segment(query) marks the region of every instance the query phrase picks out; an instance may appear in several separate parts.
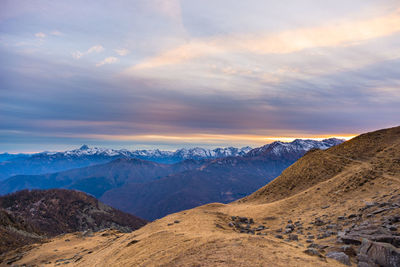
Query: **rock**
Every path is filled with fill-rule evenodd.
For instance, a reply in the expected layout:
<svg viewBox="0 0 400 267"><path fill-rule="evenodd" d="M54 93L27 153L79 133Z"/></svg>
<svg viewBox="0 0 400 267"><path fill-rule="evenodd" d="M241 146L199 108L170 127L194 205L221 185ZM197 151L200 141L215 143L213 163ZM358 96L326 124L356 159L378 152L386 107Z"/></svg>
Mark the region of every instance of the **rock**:
<svg viewBox="0 0 400 267"><path fill-rule="evenodd" d="M289 228L286 228L284 232L284 234L289 234L293 232L293 229Z"/></svg>
<svg viewBox="0 0 400 267"><path fill-rule="evenodd" d="M339 252L333 251L335 252L330 252L326 254L326 257L334 259L339 262L349 266L351 266L350 259L348 255L347 255L343 252Z"/></svg>
<svg viewBox="0 0 400 267"><path fill-rule="evenodd" d="M314 239L316 237L313 235L308 235L307 238L310 239Z"/></svg>
<svg viewBox="0 0 400 267"><path fill-rule="evenodd" d="M313 256L317 256L322 257L321 253L318 250L314 248L308 248L303 252L306 253L308 255Z"/></svg>
<svg viewBox="0 0 400 267"><path fill-rule="evenodd" d="M390 208L381 208L377 210L372 212L371 214L374 215L384 212L390 210Z"/></svg>
<svg viewBox="0 0 400 267"><path fill-rule="evenodd" d="M291 224L292 222L292 220L288 220L288 222L286 223Z"/></svg>
<svg viewBox="0 0 400 267"><path fill-rule="evenodd" d="M314 222L314 225L318 226L322 226L326 224L322 219L318 218L316 218Z"/></svg>
<svg viewBox="0 0 400 267"><path fill-rule="evenodd" d="M313 240L309 239L307 239L306 242L309 243L313 243Z"/></svg>
<svg viewBox="0 0 400 267"><path fill-rule="evenodd" d="M330 224L326 226L326 229L333 229L337 228L337 225L335 224Z"/></svg>
<svg viewBox="0 0 400 267"><path fill-rule="evenodd" d="M298 235L294 234L290 234L288 237L289 240L294 241L298 241L299 239L298 240Z"/></svg>
<svg viewBox="0 0 400 267"><path fill-rule="evenodd" d="M280 229L275 230L275 232L280 233L282 232L282 228L278 228Z"/></svg>
<svg viewBox="0 0 400 267"><path fill-rule="evenodd" d="M283 236L281 235L275 235L275 238L283 239Z"/></svg>
<svg viewBox="0 0 400 267"><path fill-rule="evenodd" d="M360 248L359 253L357 257L360 263L365 264L376 264L380 266L387 267L400 267L400 250L390 244L378 242L374 242L363 238Z"/></svg>
<svg viewBox="0 0 400 267"><path fill-rule="evenodd" d="M345 220L347 218L344 216L340 216L336 219L341 220Z"/></svg>
<svg viewBox="0 0 400 267"><path fill-rule="evenodd" d="M358 216L355 214L350 214L347 218L350 219L355 218Z"/></svg>
<svg viewBox="0 0 400 267"><path fill-rule="evenodd" d="M289 228L293 230L295 227L293 224L287 224L285 228Z"/></svg>
<svg viewBox="0 0 400 267"><path fill-rule="evenodd" d="M262 225L258 226L255 230L256 231L260 231L265 229L266 228Z"/></svg>
<svg viewBox="0 0 400 267"><path fill-rule="evenodd" d="M174 223L176 224L181 222L179 220L175 220Z"/></svg>
<svg viewBox="0 0 400 267"><path fill-rule="evenodd" d="M233 222L229 222L228 226L233 227L235 226Z"/></svg>
<svg viewBox="0 0 400 267"><path fill-rule="evenodd" d="M324 205L326 206L322 206L321 209L326 209L330 207L330 205Z"/></svg>
<svg viewBox="0 0 400 267"><path fill-rule="evenodd" d="M348 245L345 245L341 247L342 252L343 252L347 255L351 257L356 256L357 254L355 250L352 246Z"/></svg>

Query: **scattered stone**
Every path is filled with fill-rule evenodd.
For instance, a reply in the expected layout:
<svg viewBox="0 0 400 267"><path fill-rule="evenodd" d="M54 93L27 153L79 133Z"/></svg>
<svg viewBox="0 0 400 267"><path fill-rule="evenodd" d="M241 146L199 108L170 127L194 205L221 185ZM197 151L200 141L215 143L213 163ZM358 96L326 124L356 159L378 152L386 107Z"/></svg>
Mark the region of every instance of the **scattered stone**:
<svg viewBox="0 0 400 267"><path fill-rule="evenodd" d="M307 239L306 242L309 243L313 243L313 240L309 239Z"/></svg>
<svg viewBox="0 0 400 267"><path fill-rule="evenodd" d="M174 223L176 224L181 222L179 220L175 220Z"/></svg>
<svg viewBox="0 0 400 267"><path fill-rule="evenodd" d="M313 256L317 256L322 257L321 253L318 250L314 248L308 248L303 252L306 253L308 255Z"/></svg>
<svg viewBox="0 0 400 267"><path fill-rule="evenodd" d="M283 236L281 235L275 235L275 238L283 239Z"/></svg>
<svg viewBox="0 0 400 267"><path fill-rule="evenodd" d="M235 226L233 222L229 222L228 226L233 227Z"/></svg>
<svg viewBox="0 0 400 267"><path fill-rule="evenodd" d="M254 230L256 231L260 231L265 229L266 228L262 225L260 225Z"/></svg>
<svg viewBox="0 0 400 267"><path fill-rule="evenodd" d="M299 239L298 240L298 235L294 234L290 234L288 237L289 240L294 241L298 241Z"/></svg>
<svg viewBox="0 0 400 267"><path fill-rule="evenodd" d="M318 226L322 226L326 224L322 219L318 218L316 218L314 222L314 225Z"/></svg>
<svg viewBox="0 0 400 267"><path fill-rule="evenodd" d="M341 220L345 220L347 218L344 216L340 216L336 219Z"/></svg>
<svg viewBox="0 0 400 267"><path fill-rule="evenodd" d="M321 209L326 209L330 207L330 205L324 205L326 206L322 206Z"/></svg>
<svg viewBox="0 0 400 267"><path fill-rule="evenodd" d="M350 259L348 255L347 255L343 252L330 252L326 254L326 257L334 259L339 262L346 265L351 266Z"/></svg>

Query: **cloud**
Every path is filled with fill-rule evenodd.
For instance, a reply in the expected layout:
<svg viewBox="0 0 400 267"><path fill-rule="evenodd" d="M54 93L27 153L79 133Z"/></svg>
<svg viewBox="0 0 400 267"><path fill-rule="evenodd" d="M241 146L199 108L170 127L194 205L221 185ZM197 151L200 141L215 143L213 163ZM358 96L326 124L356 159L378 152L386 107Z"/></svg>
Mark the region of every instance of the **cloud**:
<svg viewBox="0 0 400 267"><path fill-rule="evenodd" d="M113 64L117 62L118 62L118 58L114 57L108 57L106 58L102 61L96 64L97 67L102 66L106 64Z"/></svg>
<svg viewBox="0 0 400 267"><path fill-rule="evenodd" d="M123 48L120 49L114 49L115 52L120 56L125 56L131 52L127 49Z"/></svg>
<svg viewBox="0 0 400 267"><path fill-rule="evenodd" d="M76 51L72 53L72 57L75 59L78 59L80 58L85 54L79 51Z"/></svg>
<svg viewBox="0 0 400 267"><path fill-rule="evenodd" d="M86 52L76 51L72 53L72 57L75 59L80 59L82 56L93 53L99 53L103 51L104 51L104 47L101 45L96 45L91 47L90 47Z"/></svg>
<svg viewBox="0 0 400 267"><path fill-rule="evenodd" d="M35 34L35 37L40 38L42 39L46 37L46 34L42 32L39 32Z"/></svg>
<svg viewBox="0 0 400 267"><path fill-rule="evenodd" d="M97 45L93 46L87 50L87 54L94 53L92 52L99 53L101 52L104 51L104 47L100 45Z"/></svg>
<svg viewBox="0 0 400 267"><path fill-rule="evenodd" d="M353 21L347 21L331 25L284 31L266 36L259 35L235 35L219 36L214 38L202 39L195 39L172 49L166 51L156 56L143 61L130 69L133 71L140 69L154 68L174 64L178 64L186 61L204 56L208 56L217 54L234 53L271 54L286 54L319 47L329 47L352 46L357 45L367 40L388 36L400 31L400 9L388 15L367 20Z"/></svg>
<svg viewBox="0 0 400 267"><path fill-rule="evenodd" d="M52 31L50 34L53 35L58 36L62 36L63 34L63 33L57 30Z"/></svg>

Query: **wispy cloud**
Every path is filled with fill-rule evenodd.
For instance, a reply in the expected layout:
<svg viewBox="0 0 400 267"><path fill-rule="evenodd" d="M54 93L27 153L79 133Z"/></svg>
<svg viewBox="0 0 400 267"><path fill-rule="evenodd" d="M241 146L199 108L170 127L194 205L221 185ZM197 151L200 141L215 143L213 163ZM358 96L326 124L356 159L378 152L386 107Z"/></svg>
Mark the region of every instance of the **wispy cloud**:
<svg viewBox="0 0 400 267"><path fill-rule="evenodd" d="M118 58L114 57L108 57L106 58L102 61L96 64L97 67L102 66L106 64L113 64L117 62L118 62Z"/></svg>
<svg viewBox="0 0 400 267"><path fill-rule="evenodd" d="M104 47L101 45L97 45L93 46L87 50L87 54L94 53L92 52L99 53L103 51L104 51Z"/></svg>
<svg viewBox="0 0 400 267"><path fill-rule="evenodd" d="M72 57L75 59L80 59L82 56L93 53L99 53L103 51L104 51L104 47L101 45L96 45L91 47L90 47L86 52L76 51L72 53Z"/></svg>
<svg viewBox="0 0 400 267"><path fill-rule="evenodd" d="M372 39L387 36L400 31L400 9L393 13L385 16L366 20L354 21L347 21L331 25L293 30L286 31L266 36L260 34L256 36L242 35L235 35L219 36L214 38L202 39L196 39L189 41L184 44L141 62L129 70L134 70L160 67L166 65L176 64L200 57L226 53L243 53L241 52L256 54L286 54L317 47L329 47L350 46L357 45L361 42Z"/></svg>
<svg viewBox="0 0 400 267"><path fill-rule="evenodd" d="M120 48L122 49L114 49L115 52L120 56L125 56L129 54L130 52L129 50L125 48Z"/></svg>
<svg viewBox="0 0 400 267"><path fill-rule="evenodd" d="M42 32L39 32L35 34L35 37L40 38L42 39L46 37L46 34Z"/></svg>
<svg viewBox="0 0 400 267"><path fill-rule="evenodd" d="M56 36L60 36L65 35L63 33L57 30L52 31L50 34Z"/></svg>

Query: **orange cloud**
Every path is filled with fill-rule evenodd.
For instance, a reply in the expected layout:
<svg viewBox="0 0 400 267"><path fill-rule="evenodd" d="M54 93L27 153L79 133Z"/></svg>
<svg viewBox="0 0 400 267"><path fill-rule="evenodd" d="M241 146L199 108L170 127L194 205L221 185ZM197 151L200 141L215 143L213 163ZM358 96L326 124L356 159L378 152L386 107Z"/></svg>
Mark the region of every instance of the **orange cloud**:
<svg viewBox="0 0 400 267"><path fill-rule="evenodd" d="M347 21L336 24L310 28L305 28L287 31L269 35L257 34L257 36L222 36L215 38L193 40L140 63L130 69L130 71L159 67L184 62L188 60L205 56L225 53L246 52L257 54L286 54L317 47L326 47L349 46L355 45L368 40L391 35L400 31L400 9L386 16L366 20L354 21Z"/></svg>
<svg viewBox="0 0 400 267"><path fill-rule="evenodd" d="M169 142L174 143L174 142L195 144L203 143L201 144L214 144L218 145L226 143L246 144L253 145L261 145L273 142L278 140L281 141L290 142L296 139L305 139L322 140L328 138L334 137L348 140L356 136L355 134L344 134L336 136L326 135L313 136L311 135L296 135L292 137L273 136L251 135L244 135L214 134L202 134L170 135L144 134L146 135L116 135L94 134L85 135L73 136L77 137L103 140L116 141L156 142L154 141L169 143Z"/></svg>

